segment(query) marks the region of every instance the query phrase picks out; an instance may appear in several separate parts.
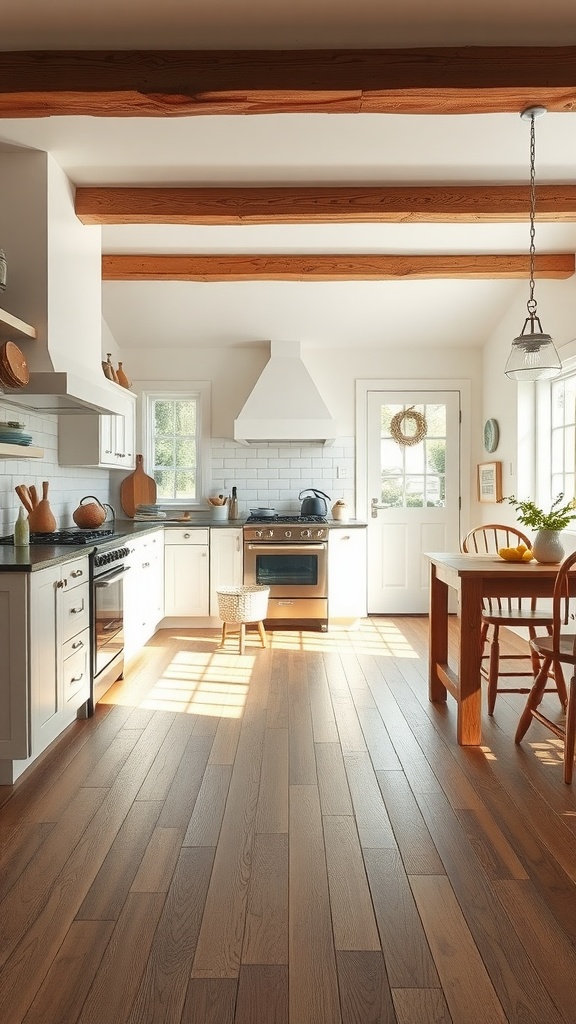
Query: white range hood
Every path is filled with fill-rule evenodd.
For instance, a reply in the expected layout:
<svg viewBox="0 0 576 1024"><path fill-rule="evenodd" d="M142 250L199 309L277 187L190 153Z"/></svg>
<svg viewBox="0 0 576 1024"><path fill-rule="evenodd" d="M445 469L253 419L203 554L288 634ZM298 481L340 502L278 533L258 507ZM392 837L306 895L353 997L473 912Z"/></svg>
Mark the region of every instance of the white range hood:
<svg viewBox="0 0 576 1024"><path fill-rule="evenodd" d="M271 342L270 361L266 365L234 424L234 440L247 445L265 442L332 444L337 436L336 424L327 407L301 356L301 344L297 342Z"/></svg>
<svg viewBox="0 0 576 1024"><path fill-rule="evenodd" d="M122 414L126 412L125 390L118 385L102 377L102 381L92 380L78 374L61 371L31 371L28 385L18 388L3 387L0 391L7 404L30 411L51 414L76 414L83 413Z"/></svg>

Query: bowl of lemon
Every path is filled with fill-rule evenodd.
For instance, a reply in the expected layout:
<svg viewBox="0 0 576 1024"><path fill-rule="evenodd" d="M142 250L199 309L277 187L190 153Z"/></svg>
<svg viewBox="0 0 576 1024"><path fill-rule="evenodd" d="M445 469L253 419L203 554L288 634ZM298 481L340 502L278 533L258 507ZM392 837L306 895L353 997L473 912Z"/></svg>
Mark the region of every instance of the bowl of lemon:
<svg viewBox="0 0 576 1024"><path fill-rule="evenodd" d="M498 550L498 554L503 560L517 562L530 562L534 558L532 551L523 544L522 543L516 547L503 547Z"/></svg>

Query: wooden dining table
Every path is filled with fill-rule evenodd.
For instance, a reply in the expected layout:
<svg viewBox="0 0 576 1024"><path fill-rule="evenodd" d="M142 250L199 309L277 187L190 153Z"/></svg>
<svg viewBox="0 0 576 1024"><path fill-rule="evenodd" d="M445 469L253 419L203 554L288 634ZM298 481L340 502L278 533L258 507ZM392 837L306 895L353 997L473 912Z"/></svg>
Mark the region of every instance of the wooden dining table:
<svg viewBox="0 0 576 1024"><path fill-rule="evenodd" d="M481 633L483 597L551 597L558 569L558 564L541 564L537 562L508 562L495 555L480 555L456 553L424 553L430 563L429 652L429 699L433 702L446 701L448 691L457 702L457 740L460 745L480 745L482 741L481 728ZM458 595L458 649L451 668L448 662L449 596L452 591Z"/></svg>

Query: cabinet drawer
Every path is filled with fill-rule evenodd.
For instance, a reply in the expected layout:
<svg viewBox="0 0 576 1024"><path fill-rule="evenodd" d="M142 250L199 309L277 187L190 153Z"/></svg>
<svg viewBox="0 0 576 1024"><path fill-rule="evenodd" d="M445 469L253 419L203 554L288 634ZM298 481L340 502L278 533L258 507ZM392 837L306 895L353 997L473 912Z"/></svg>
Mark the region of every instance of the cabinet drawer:
<svg viewBox="0 0 576 1024"><path fill-rule="evenodd" d="M175 545L208 545L209 541L209 529L169 529L165 530L164 541L166 546Z"/></svg>
<svg viewBox="0 0 576 1024"><path fill-rule="evenodd" d="M86 643L63 661L63 700L65 705L74 701L79 705L90 696L89 647L87 636Z"/></svg>
<svg viewBox="0 0 576 1024"><path fill-rule="evenodd" d="M66 580L66 589L71 590L83 584L87 584L89 580L89 563L88 558L81 558L72 562L64 567L63 576Z"/></svg>
<svg viewBox="0 0 576 1024"><path fill-rule="evenodd" d="M90 630L87 628L80 633L73 636L62 644L62 658L65 661L78 652L84 650L89 650L90 644Z"/></svg>
<svg viewBox="0 0 576 1024"><path fill-rule="evenodd" d="M62 590L61 599L62 642L64 643L89 626L89 586L87 582L70 590Z"/></svg>

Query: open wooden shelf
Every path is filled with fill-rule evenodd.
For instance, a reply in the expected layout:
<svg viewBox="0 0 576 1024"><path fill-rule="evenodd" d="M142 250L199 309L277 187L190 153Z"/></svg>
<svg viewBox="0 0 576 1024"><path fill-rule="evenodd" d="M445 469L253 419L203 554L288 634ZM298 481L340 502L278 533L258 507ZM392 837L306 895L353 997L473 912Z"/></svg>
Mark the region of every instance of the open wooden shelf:
<svg viewBox="0 0 576 1024"><path fill-rule="evenodd" d="M0 442L0 458L17 458L21 459L36 458L44 458L44 449L30 445L22 445Z"/></svg>
<svg viewBox="0 0 576 1024"><path fill-rule="evenodd" d="M2 328L3 324L19 334L34 339L38 336L35 328L4 310L0 308L0 336L3 337L6 333Z"/></svg>

